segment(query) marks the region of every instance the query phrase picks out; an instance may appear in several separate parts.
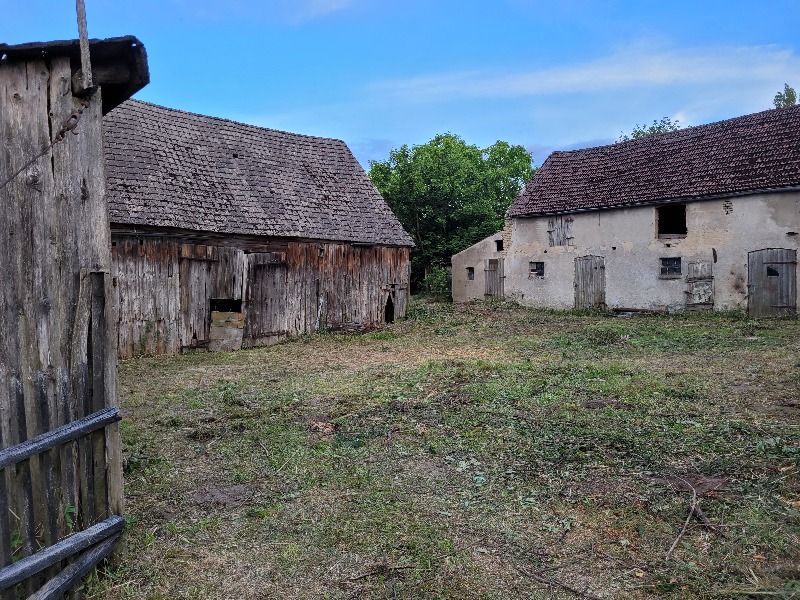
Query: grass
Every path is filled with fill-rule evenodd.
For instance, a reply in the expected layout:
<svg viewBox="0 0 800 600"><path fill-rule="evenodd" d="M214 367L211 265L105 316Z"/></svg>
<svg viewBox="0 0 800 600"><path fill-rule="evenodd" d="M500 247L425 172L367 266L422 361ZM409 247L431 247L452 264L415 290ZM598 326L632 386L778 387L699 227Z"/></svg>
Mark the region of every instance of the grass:
<svg viewBox="0 0 800 600"><path fill-rule="evenodd" d="M599 314L529 310L506 304L457 306L416 301L407 319L385 330L360 335L327 333L257 350L130 360L120 365L128 529L120 564L86 586L89 598L575 598L558 583L604 598L800 598L800 324L797 320L752 321L737 313L617 318ZM670 557L666 556L689 512L693 486L713 529L692 519Z"/></svg>

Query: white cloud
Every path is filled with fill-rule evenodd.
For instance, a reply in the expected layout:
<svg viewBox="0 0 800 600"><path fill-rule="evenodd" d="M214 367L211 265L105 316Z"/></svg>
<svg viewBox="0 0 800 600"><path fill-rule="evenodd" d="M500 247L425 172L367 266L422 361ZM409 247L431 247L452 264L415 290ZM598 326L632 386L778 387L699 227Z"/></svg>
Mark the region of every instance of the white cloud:
<svg viewBox="0 0 800 600"><path fill-rule="evenodd" d="M790 50L775 46L726 47L678 49L648 48L638 44L633 47L620 50L608 56L583 63L548 68L499 72L477 71L443 73L375 83L371 87L372 91L408 101L426 102L464 98L505 98L673 87L721 85L736 85L744 93L764 85L795 78L800 70L800 58Z"/></svg>

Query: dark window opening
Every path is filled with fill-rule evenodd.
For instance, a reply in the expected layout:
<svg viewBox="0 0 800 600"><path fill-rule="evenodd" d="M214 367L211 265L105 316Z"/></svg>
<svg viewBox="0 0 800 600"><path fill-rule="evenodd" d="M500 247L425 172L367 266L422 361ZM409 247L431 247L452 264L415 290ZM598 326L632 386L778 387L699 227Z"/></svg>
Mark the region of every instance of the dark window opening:
<svg viewBox="0 0 800 600"><path fill-rule="evenodd" d="M767 277L779 277L779 271L773 267L767 266Z"/></svg>
<svg viewBox="0 0 800 600"><path fill-rule="evenodd" d="M677 237L686 236L687 232L686 215L686 205L665 205L657 208L657 225L658 237Z"/></svg>
<svg viewBox="0 0 800 600"><path fill-rule="evenodd" d="M496 248L497 251L503 251L504 247L504 241L501 239L497 240L495 240Z"/></svg>
<svg viewBox="0 0 800 600"><path fill-rule="evenodd" d="M529 278L538 277L544 277L544 262L540 262L531 261L529 264Z"/></svg>
<svg viewBox="0 0 800 600"><path fill-rule="evenodd" d="M474 280L475 278L475 271L474 267L467 267L467 279L470 280Z"/></svg>
<svg viewBox="0 0 800 600"><path fill-rule="evenodd" d="M384 313L384 319L385 323L389 324L394 322L395 314L394 307L394 303L392 299L391 295L388 295Z"/></svg>
<svg viewBox="0 0 800 600"><path fill-rule="evenodd" d="M218 312L233 312L237 313L242 311L242 299L215 298L210 299L210 310Z"/></svg>
<svg viewBox="0 0 800 600"><path fill-rule="evenodd" d="M661 266L660 275L664 278L673 278L680 277L682 272L682 259L679 257L660 258Z"/></svg>

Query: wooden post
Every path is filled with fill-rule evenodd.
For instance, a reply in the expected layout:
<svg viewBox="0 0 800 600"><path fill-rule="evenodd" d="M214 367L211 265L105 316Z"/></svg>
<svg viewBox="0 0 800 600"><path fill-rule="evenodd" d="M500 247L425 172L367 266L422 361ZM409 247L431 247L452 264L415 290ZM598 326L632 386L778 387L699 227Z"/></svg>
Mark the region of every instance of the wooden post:
<svg viewBox="0 0 800 600"><path fill-rule="evenodd" d="M116 406L116 351L109 275L111 268L110 235L106 203L102 136L102 101L99 87L80 98L73 95L70 56L55 56L48 59L27 58L0 62L0 137L5 145L0 157L0 182L11 179L0 191L0 332L0 431L3 447L18 444L109 406ZM22 546L15 559L122 511L122 489L118 425L114 424L88 438L35 456L9 470L7 495L0 483L0 510L7 509L0 517L0 560L8 561L7 530L20 530ZM91 74L90 66L83 64L83 75Z"/></svg>

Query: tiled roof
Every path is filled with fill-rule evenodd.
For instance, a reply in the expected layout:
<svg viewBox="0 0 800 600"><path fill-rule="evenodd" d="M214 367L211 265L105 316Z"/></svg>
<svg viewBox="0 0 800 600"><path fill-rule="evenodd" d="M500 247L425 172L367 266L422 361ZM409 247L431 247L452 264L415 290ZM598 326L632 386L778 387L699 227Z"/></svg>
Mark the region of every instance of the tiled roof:
<svg viewBox="0 0 800 600"><path fill-rule="evenodd" d="M121 104L103 119L108 201L112 224L152 226L221 233L306 238L404 246L413 246L411 239L343 141L288 133L190 113L133 100Z"/></svg>
<svg viewBox="0 0 800 600"><path fill-rule="evenodd" d="M508 216L541 215L602 209L634 205L744 194L800 186L800 105L790 108L770 110L714 123L604 146L565 152L555 152L550 155L509 209Z"/></svg>

